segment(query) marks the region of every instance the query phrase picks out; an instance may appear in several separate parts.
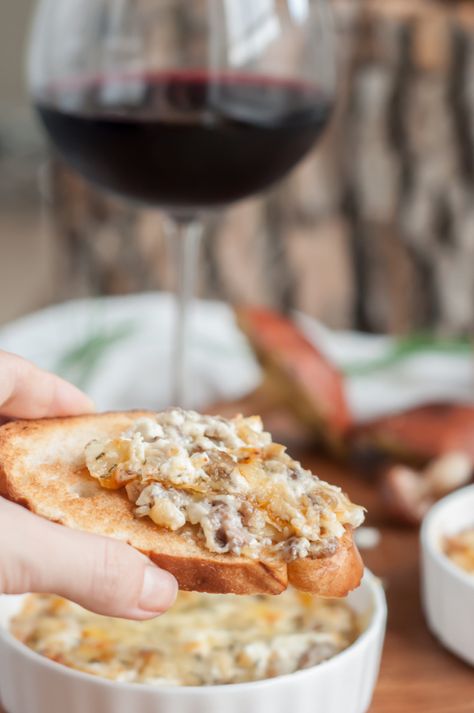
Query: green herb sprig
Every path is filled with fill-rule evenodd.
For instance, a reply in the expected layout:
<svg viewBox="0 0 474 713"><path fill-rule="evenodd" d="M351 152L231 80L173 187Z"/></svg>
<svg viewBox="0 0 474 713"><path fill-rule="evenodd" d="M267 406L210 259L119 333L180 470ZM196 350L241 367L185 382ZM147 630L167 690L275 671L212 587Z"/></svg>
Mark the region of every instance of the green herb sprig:
<svg viewBox="0 0 474 713"><path fill-rule="evenodd" d="M343 366L343 373L348 376L368 376L374 373L397 365L409 358L424 353L434 353L456 355L474 354L473 342L470 338L464 337L447 339L424 333L419 333L397 339L393 346L381 357L366 361L361 361Z"/></svg>
<svg viewBox="0 0 474 713"><path fill-rule="evenodd" d="M131 336L136 331L136 326L131 321L112 328L108 327L106 331L98 327L80 343L75 345L66 351L59 359L56 365L55 371L82 389L86 388L101 359L111 347Z"/></svg>

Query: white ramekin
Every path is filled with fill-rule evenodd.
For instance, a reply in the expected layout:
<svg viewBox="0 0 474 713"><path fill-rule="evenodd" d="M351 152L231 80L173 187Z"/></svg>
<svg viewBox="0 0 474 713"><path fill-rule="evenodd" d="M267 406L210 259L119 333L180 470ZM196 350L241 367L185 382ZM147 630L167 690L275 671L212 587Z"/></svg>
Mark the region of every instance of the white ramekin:
<svg viewBox="0 0 474 713"><path fill-rule="evenodd" d="M372 574L366 572L361 586L348 596L350 605L366 619L366 629L353 645L332 659L313 668L265 681L221 686L189 687L153 687L148 685L117 683L75 671L38 655L12 637L8 632L9 619L18 611L23 597L0 596L0 694L2 704L9 713L107 713L230 713L364 713L369 707L378 673L386 620L386 603L382 586Z"/></svg>
<svg viewBox="0 0 474 713"><path fill-rule="evenodd" d="M474 576L465 572L450 560L442 551L443 537L455 534L466 528L474 525L474 484L455 492L438 502L428 513L423 523L421 531L422 565L422 594L424 610L429 628L445 647L474 666Z"/></svg>

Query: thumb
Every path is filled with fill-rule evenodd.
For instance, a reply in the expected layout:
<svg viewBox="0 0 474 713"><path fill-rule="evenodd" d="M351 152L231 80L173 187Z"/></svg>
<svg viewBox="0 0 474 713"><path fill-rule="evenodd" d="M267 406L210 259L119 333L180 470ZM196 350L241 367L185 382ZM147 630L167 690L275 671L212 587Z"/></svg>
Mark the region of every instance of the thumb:
<svg viewBox="0 0 474 713"><path fill-rule="evenodd" d="M0 591L9 594L28 592L52 592L70 599L87 608L100 614L133 619L147 619L162 613L173 604L177 591L177 583L172 575L152 564L150 560L123 542L70 529L50 522L32 514L23 508L0 498Z"/></svg>

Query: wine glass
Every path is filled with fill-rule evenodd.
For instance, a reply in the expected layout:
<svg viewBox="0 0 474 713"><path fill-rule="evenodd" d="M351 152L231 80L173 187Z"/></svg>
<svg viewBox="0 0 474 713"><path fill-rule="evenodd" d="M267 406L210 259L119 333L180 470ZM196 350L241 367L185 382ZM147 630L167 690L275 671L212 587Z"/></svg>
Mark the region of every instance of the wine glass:
<svg viewBox="0 0 474 713"><path fill-rule="evenodd" d="M177 266L177 313L173 358L173 402L183 406L186 397L185 360L188 305L193 295L199 243L205 213L263 191L287 174L312 147L330 119L336 87L334 36L328 0L40 0L33 25L29 57L29 84L34 103L53 145L70 166L95 185L127 199L165 210L173 229Z"/></svg>

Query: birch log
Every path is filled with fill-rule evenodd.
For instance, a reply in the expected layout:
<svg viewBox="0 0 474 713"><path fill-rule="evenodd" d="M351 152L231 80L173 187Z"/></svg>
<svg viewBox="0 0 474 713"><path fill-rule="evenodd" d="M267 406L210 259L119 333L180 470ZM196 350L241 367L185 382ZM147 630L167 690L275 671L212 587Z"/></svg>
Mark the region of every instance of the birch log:
<svg viewBox="0 0 474 713"><path fill-rule="evenodd" d="M335 0L343 70L340 101L333 123L324 140L291 176L264 199L254 199L232 208L211 221L201 259L200 294L232 301L262 303L282 310L301 309L336 327L350 327L377 332L404 332L414 329L431 329L459 335L472 329L474 320L474 2L418 0ZM138 211L101 195L57 163L52 170L53 211L63 274L61 294L108 293L171 288L173 272L162 219L152 211Z"/></svg>

